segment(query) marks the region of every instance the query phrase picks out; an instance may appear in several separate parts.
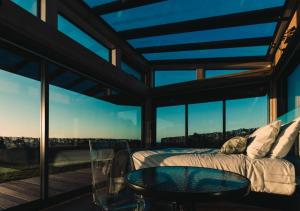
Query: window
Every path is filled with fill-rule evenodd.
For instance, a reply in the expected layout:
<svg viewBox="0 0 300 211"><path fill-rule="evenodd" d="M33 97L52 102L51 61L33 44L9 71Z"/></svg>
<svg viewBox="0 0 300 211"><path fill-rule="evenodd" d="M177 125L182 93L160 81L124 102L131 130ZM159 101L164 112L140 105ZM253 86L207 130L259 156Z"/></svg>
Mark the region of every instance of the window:
<svg viewBox="0 0 300 211"><path fill-rule="evenodd" d="M217 102L212 102L193 104L188 104L188 145L200 147L211 147L215 148L221 146L223 142L223 104L222 100Z"/></svg>
<svg viewBox="0 0 300 211"><path fill-rule="evenodd" d="M146 59L151 60L166 60L187 59L198 59L219 58L240 57L261 56L265 56L269 47L270 46L255 46L251 47L244 47L228 48L220 49L200 50L180 51L172 52L150 53L143 54Z"/></svg>
<svg viewBox="0 0 300 211"><path fill-rule="evenodd" d="M50 144L49 155L50 174L49 187L50 195L55 195L88 186L91 181L89 145L88 147L89 140L102 140L109 139L118 140L120 139L128 141L131 147L139 147L141 142L141 108L137 106L129 106L117 105L97 98L105 97L105 93L98 95L104 88L95 89L100 85L88 79L81 79L82 77L73 73L66 71L61 72L54 77L55 70L61 70L60 67L51 67L52 79L50 82L49 94L50 98L49 103L49 139ZM85 95L86 92L90 92L90 96ZM67 84L61 84L63 80ZM96 91L86 91L88 90L94 90ZM106 96L108 100L110 96Z"/></svg>
<svg viewBox="0 0 300 211"><path fill-rule="evenodd" d="M300 65L298 65L294 71L288 76L287 83L287 97L288 111L281 119L285 122L289 122L293 120L295 118L299 116L300 116L300 86L299 82L300 74Z"/></svg>
<svg viewBox="0 0 300 211"><path fill-rule="evenodd" d="M141 74L141 73L136 70L132 67L127 64L128 63L122 62L121 63L121 67L122 71L123 71L139 80L141 80L142 79Z"/></svg>
<svg viewBox="0 0 300 211"><path fill-rule="evenodd" d="M167 145L173 145L184 144L185 142L185 106L183 105L179 105L181 106L177 106L161 107L157 108L157 134L156 143L166 146Z"/></svg>
<svg viewBox="0 0 300 211"><path fill-rule="evenodd" d="M226 40L245 39L249 38L268 37L273 35L277 23L265 23L263 24L258 24L245 26L222 28L220 29L206 30L191 32L172 34L157 36L148 37L128 40L128 41L133 47L138 48L157 46L162 46L183 44L190 43L199 43L219 41Z"/></svg>
<svg viewBox="0 0 300 211"><path fill-rule="evenodd" d="M36 16L37 16L37 0L10 0L21 7L32 14Z"/></svg>
<svg viewBox="0 0 300 211"><path fill-rule="evenodd" d="M195 80L197 79L196 72L195 70L176 70L160 71L156 70L155 73L155 87L172 84L185 82Z"/></svg>
<svg viewBox="0 0 300 211"><path fill-rule="evenodd" d="M206 70L205 73L205 78L210 78L222 76L226 76L227 75L240 73L248 71L249 70Z"/></svg>
<svg viewBox="0 0 300 211"><path fill-rule="evenodd" d="M111 13L101 16L105 20L117 31L133 29L153 26L192 20L211 17L258 10L268 8L283 6L285 2L284 0L266 0L262 1L244 0L237 0L233 1L223 0L191 0L187 3L181 0L168 0L143 6Z"/></svg>
<svg viewBox="0 0 300 211"><path fill-rule="evenodd" d="M80 29L61 15L58 15L58 30L66 35L72 39L88 49L100 57L108 61L110 60L110 50L105 47L89 35Z"/></svg>
<svg viewBox="0 0 300 211"><path fill-rule="evenodd" d="M27 57L27 58L16 52L5 49L0 49L0 140L0 184L1 190L0 194L1 202L1 209L6 209L21 204L38 200L40 197L40 179L39 175L40 169L39 163L40 123L40 87L38 63Z"/></svg>
<svg viewBox="0 0 300 211"><path fill-rule="evenodd" d="M226 139L239 135L245 135L249 134L259 127L263 125L267 124L268 118L268 99L266 95L262 97L248 98L232 100L226 100Z"/></svg>

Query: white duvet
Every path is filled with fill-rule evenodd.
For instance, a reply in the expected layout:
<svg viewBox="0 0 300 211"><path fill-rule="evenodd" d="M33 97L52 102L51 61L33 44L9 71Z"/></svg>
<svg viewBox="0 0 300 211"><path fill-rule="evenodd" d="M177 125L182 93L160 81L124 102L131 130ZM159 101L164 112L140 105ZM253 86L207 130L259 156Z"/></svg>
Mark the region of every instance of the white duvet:
<svg viewBox="0 0 300 211"><path fill-rule="evenodd" d="M242 154L237 154L227 155L218 153L219 149L204 149L182 148L166 148L168 149L154 150L147 150L135 152L132 156L135 168L137 169L160 166L188 166L212 168L234 172L247 177L251 182L251 190L257 192L263 192L286 195L291 195L295 190L295 170L293 164L283 159L274 159L268 158L252 159Z"/></svg>

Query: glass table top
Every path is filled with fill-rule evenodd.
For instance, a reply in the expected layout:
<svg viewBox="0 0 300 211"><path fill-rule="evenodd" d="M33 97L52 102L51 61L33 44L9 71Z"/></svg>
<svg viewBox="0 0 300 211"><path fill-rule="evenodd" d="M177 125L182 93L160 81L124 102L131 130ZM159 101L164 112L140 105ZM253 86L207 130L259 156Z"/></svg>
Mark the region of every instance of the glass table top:
<svg viewBox="0 0 300 211"><path fill-rule="evenodd" d="M134 189L138 189L147 191L177 193L197 193L202 194L206 193L211 194L221 194L227 192L235 191L244 189L247 193L250 185L250 181L246 178L240 175L230 172L213 169L196 167L191 167L170 166L166 167L161 167L147 168L134 171L128 174L126 178L127 183Z"/></svg>

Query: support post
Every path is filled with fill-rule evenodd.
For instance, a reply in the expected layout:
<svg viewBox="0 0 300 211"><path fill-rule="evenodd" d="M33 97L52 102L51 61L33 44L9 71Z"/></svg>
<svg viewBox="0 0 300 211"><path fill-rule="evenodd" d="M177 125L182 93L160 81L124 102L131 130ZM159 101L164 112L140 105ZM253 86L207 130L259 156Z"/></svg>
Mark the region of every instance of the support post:
<svg viewBox="0 0 300 211"><path fill-rule="evenodd" d="M47 79L47 63L44 61L42 61L40 67L41 65L41 93L40 114L40 180L41 178L40 184L41 188L40 191L41 191L40 195L42 200L46 200L48 197L48 185L49 181L48 179L49 175L48 160L48 152L49 130L49 85Z"/></svg>
<svg viewBox="0 0 300 211"><path fill-rule="evenodd" d="M196 71L197 76L197 80L201 80L205 79L205 70L201 68L197 68Z"/></svg>
<svg viewBox="0 0 300 211"><path fill-rule="evenodd" d="M269 121L271 122L277 119L277 88L276 83L273 79L270 83L269 100Z"/></svg>

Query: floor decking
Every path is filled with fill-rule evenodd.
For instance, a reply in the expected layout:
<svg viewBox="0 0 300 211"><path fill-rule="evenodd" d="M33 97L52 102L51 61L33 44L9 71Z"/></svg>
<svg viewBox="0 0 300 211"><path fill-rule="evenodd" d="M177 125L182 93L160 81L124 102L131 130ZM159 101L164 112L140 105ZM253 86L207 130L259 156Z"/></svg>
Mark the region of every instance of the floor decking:
<svg viewBox="0 0 300 211"><path fill-rule="evenodd" d="M22 204L40 199L40 177L35 177L21 180L12 181L0 184L0 210L2 210ZM49 176L49 195L52 196L78 189L79 188L87 186L91 184L91 173L89 168L84 169L76 170L70 172L66 172L52 175Z"/></svg>

